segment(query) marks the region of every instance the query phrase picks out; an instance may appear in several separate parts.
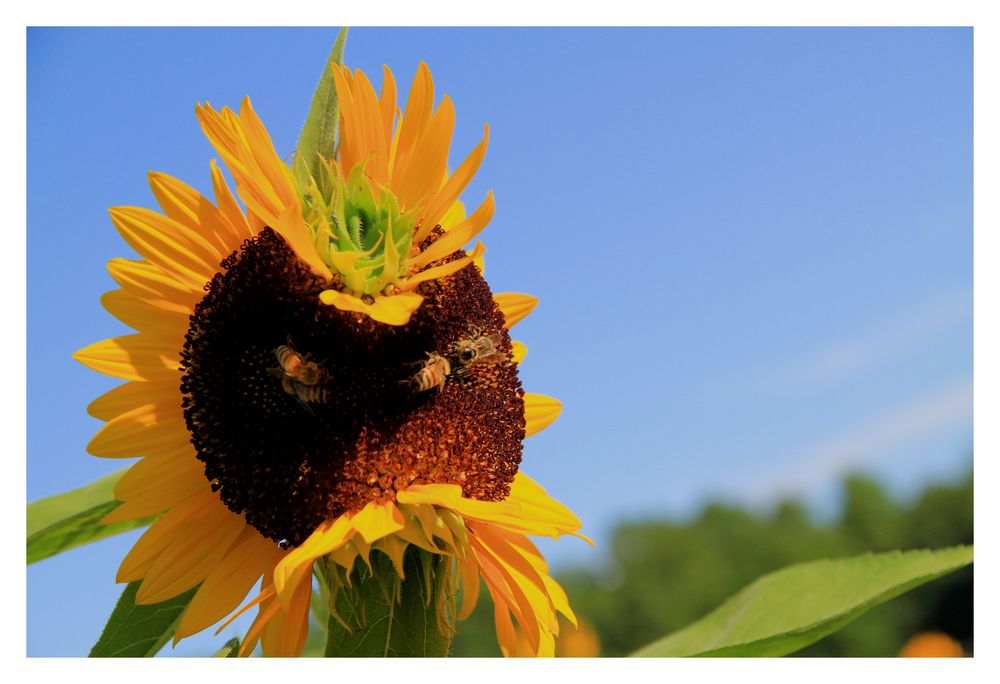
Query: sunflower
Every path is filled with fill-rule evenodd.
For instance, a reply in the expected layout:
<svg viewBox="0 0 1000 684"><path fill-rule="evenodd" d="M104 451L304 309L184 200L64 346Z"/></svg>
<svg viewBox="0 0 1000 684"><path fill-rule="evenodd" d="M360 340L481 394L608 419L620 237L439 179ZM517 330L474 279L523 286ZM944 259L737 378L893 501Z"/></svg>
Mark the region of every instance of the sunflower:
<svg viewBox="0 0 1000 684"><path fill-rule="evenodd" d="M579 535L580 521L519 469L523 439L549 426L562 409L556 400L523 391L516 371L526 349L507 332L538 303L527 294L492 294L483 276L482 245L462 250L492 219L492 194L468 216L458 199L485 155L489 133L451 174L447 166L455 109L446 95L435 108L431 72L420 64L403 111L397 109L395 80L387 67L379 96L363 73L332 66L340 110L339 139L333 157L283 162L247 98L238 111L197 106L198 121L235 181L235 196L213 160L211 169L214 202L170 175L150 173L150 185L163 213L128 206L110 209L113 225L142 259L112 259L107 267L120 288L103 295L102 305L138 333L103 340L74 354L78 362L126 382L95 400L87 410L106 423L87 446L91 455L113 458L141 457L114 487L121 504L103 522L159 516L123 559L116 580L141 582L136 602L154 604L198 587L176 627L175 642L253 607L258 612L240 648L246 656L260 643L265 655L298 656L306 639L314 574L336 595L352 592L351 573L381 552L401 578L409 553L433 559L442 598L463 597L457 619L469 616L483 580L494 602L497 639L504 655L553 655L559 613L575 621L567 600L529 536ZM237 608L259 580L261 590L238 612Z"/></svg>

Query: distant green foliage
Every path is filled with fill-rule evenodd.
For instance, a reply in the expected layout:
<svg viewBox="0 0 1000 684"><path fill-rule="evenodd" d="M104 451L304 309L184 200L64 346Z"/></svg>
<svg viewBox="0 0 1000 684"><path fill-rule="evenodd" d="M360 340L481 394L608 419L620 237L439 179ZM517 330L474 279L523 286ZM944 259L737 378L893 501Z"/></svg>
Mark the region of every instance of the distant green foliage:
<svg viewBox="0 0 1000 684"><path fill-rule="evenodd" d="M798 561L849 556L871 551L941 547L973 543L972 475L959 484L930 487L914 502L894 501L873 481L855 476L845 482L844 506L838 520L823 524L815 523L800 502L786 501L769 514L758 514L722 504L710 504L691 522L650 521L622 523L616 528L604 567L572 569L558 574L576 612L599 633L602 655L623 656L704 616L759 576ZM894 656L910 636L925 630L941 630L962 642L967 652L972 651L972 568L950 574L876 608L850 625L795 654L814 656ZM492 608L487 597L468 620L460 624L453 646L453 655L499 655L492 632Z"/></svg>

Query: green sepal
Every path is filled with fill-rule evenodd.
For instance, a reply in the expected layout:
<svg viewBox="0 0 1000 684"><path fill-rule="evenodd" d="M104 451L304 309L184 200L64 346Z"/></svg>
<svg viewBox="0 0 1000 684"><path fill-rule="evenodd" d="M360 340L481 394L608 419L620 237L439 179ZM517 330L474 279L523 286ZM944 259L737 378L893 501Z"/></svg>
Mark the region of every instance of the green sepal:
<svg viewBox="0 0 1000 684"><path fill-rule="evenodd" d="M312 234L313 242L320 257L333 271L341 276L346 289L358 295L377 295L386 287L404 277L406 260L409 254L418 209L402 212L397 197L386 187L379 185L377 194L363 164L356 164L345 179L334 161L322 160L321 175L329 184L329 188L321 189L321 182L310 176L300 188L303 198L303 215Z"/></svg>
<svg viewBox="0 0 1000 684"><path fill-rule="evenodd" d="M136 605L135 600L141 581L135 581L127 585L109 618L99 639L90 652L89 657L153 657L173 635L183 612L197 591L197 587L161 603L145 605Z"/></svg>
<svg viewBox="0 0 1000 684"><path fill-rule="evenodd" d="M309 177L322 179L321 169L322 165L321 158L329 159L333 157L339 117L339 111L337 95L330 64L342 65L347 31L347 27L343 27L338 34L322 72L321 77L312 98L309 112L299 137L293 171L301 186L307 186Z"/></svg>
<svg viewBox="0 0 1000 684"><path fill-rule="evenodd" d="M795 564L764 576L750 584L704 618L635 652L634 656L657 657L711 656L780 656L795 652L844 626L872 608L918 586L973 562L973 546L961 546L937 550L898 551Z"/></svg>

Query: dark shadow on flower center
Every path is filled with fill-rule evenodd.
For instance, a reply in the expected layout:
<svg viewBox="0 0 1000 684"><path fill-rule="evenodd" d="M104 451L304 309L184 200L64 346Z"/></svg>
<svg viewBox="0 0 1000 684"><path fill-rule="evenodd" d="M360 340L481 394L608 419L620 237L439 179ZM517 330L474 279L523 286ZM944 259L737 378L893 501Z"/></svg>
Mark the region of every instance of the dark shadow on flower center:
<svg viewBox="0 0 1000 684"><path fill-rule="evenodd" d="M386 326L360 314L340 311L319 301L318 294L326 285L302 264L279 236L267 228L224 261L192 316L182 358L185 421L206 475L228 507L269 538L297 546L325 519L362 508L367 502L393 499L396 491L412 484L449 483L461 485L466 496L484 500L505 498L520 461L525 422L523 397L502 316L477 268L469 266L441 282L423 284L424 302L406 326ZM507 361L471 364L467 373L451 373L443 388L419 392L409 381L430 354L453 355L455 342L470 335L470 324L485 334L502 333L501 349ZM289 352L319 364L321 380L296 384L283 376L276 351L283 344L286 364Z"/></svg>

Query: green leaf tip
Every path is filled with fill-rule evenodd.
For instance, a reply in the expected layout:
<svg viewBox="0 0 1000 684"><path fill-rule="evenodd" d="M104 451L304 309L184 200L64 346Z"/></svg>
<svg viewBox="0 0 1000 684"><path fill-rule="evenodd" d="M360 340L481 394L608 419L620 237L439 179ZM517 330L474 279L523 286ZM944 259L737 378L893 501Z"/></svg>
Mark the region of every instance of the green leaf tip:
<svg viewBox="0 0 1000 684"><path fill-rule="evenodd" d="M27 530L26 551L26 563L32 564L73 548L115 535L133 529L146 526L153 522L153 517L119 522L108 525L101 524L101 520L122 503L114 499L113 487L127 470L123 469L102 477L90 484L64 493L44 498L28 504L26 511Z"/></svg>
<svg viewBox="0 0 1000 684"><path fill-rule="evenodd" d="M135 600L141 581L128 583L111 614L100 637L88 657L153 657L173 635L184 611L199 587L193 588L169 600L156 604L136 605Z"/></svg>
<svg viewBox="0 0 1000 684"><path fill-rule="evenodd" d="M632 655L643 657L732 656L780 656L794 652L841 628L873 607L945 574L973 563L973 546L960 546L936 550L896 551L791 565L757 579L702 619L637 651Z"/></svg>
<svg viewBox="0 0 1000 684"><path fill-rule="evenodd" d="M238 654L240 646L240 640L237 638L233 638L226 642L223 647L212 656L216 658L233 658L238 657Z"/></svg>
<svg viewBox="0 0 1000 684"><path fill-rule="evenodd" d="M65 518L70 517L94 506L114 499L113 492L114 486L127 469L121 469L99 478L91 483L72 490L40 499L28 504L26 511L27 535L29 536Z"/></svg>
<svg viewBox="0 0 1000 684"><path fill-rule="evenodd" d="M321 179L321 157L333 158L339 113L337 96L330 64L342 65L347 31L347 27L343 27L339 32L322 72L318 85L313 95L308 115L301 131L297 146L294 168L295 175L301 186L306 186L310 177Z"/></svg>

